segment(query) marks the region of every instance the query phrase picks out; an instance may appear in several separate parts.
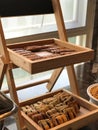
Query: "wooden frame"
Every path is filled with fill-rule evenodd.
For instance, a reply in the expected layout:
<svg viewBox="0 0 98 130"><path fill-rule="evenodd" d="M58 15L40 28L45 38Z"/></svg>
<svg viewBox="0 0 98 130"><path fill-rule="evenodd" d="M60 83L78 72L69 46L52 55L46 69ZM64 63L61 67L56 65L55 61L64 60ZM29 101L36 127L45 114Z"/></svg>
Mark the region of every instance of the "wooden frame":
<svg viewBox="0 0 98 130"><path fill-rule="evenodd" d="M53 38L54 39L48 39L36 40L29 42L20 43L16 44L13 45L13 44L7 46L11 61L12 61L12 63L18 66L19 66L30 73L33 74L54 69L61 67L62 67L74 64L87 61L92 59L94 54L92 49L82 47L74 45L71 43L65 42L61 40ZM54 45L55 45L61 48L64 47L68 49L66 50L70 52L65 52L65 54L54 56L53 56L55 54L51 54L49 53L49 55L52 55L49 59L47 55L46 56L45 58L41 56L40 57L39 59L35 60L31 60L28 58L26 53L24 53L25 52L25 48L29 46L30 47L34 46L38 47L37 46L43 49L45 45L46 46L50 46L50 47ZM42 52L44 53L44 57L46 52L46 55L48 52L47 50L47 52L42 50L42 51L38 53L38 54ZM32 53L29 52L28 56L30 56L31 58ZM33 54L35 53L35 56L37 52L34 52L33 52ZM23 51L23 56L21 53L22 53L22 52ZM21 50L22 49L23 47L23 50ZM64 49L63 52L64 54ZM50 65L51 63L51 67Z"/></svg>
<svg viewBox="0 0 98 130"><path fill-rule="evenodd" d="M16 85L15 84L13 75L12 71L13 67L12 63L11 58L7 49L6 42L4 35L2 24L0 19L0 48L1 62L3 58L3 63L1 63L2 72L1 70L0 73L1 79L3 79L5 73L7 77L7 82L9 87L9 91L12 99L16 102L18 106L20 106L19 100L18 98ZM56 19L58 30L60 40L64 41L68 41L65 27L64 25L62 13L60 5L59 0L52 0L52 3L54 12ZM78 94L79 94L78 91L78 87L76 78L74 69L73 65L69 65L68 67L67 65L67 70L69 78L71 89L73 93ZM64 65L63 66L59 66L62 68L57 68L53 73L51 77L48 82L47 86L45 87L47 87L49 91L51 91L54 85L57 80L63 69ZM22 119L20 108L20 107L19 108L19 110L17 114L16 115L16 121L18 129L19 130L23 130L25 129L25 125ZM0 85L1 87L2 83L2 81ZM87 57L86 61L88 59ZM20 67L19 65L18 67ZM41 81L40 83L42 83ZM90 61L90 58L89 59Z"/></svg>

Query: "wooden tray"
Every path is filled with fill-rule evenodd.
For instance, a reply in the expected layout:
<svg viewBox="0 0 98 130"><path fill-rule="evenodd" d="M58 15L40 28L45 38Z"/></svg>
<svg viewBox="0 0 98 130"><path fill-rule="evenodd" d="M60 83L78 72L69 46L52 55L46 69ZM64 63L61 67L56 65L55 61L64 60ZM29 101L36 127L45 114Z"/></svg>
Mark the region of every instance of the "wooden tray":
<svg viewBox="0 0 98 130"><path fill-rule="evenodd" d="M11 61L17 66L22 68L32 74L45 71L52 69L58 68L61 67L66 66L77 63L82 62L84 62L92 59L94 55L94 53L92 49L86 48L79 46L74 45L70 43L66 42L56 39L43 39L45 40L34 41L22 43L20 43L6 46L8 47L8 49ZM39 47L35 52L35 50L32 52L29 51L30 54L25 54L23 53L26 52L28 53L28 51L26 51L27 46L33 46L34 48ZM32 57L31 55L33 55L33 59ZM28 55L30 56L27 56Z"/></svg>
<svg viewBox="0 0 98 130"><path fill-rule="evenodd" d="M57 93L61 91L65 91L69 94L73 96L75 99L76 97L76 99L80 105L80 111L77 116L77 117L66 122L62 124L57 126L50 129L48 130L70 130L68 129L73 130L75 130L84 126L98 119L98 107L95 105L90 103L84 99L80 97L75 95L68 91L64 89L60 90L56 90L58 91L48 93L43 95L36 98L31 99L27 101L25 101L21 103L20 102L20 107L27 105L29 105L41 100L52 96ZM28 129L38 130L42 130L42 128L29 117L23 112L21 111L22 116L24 121L24 123Z"/></svg>

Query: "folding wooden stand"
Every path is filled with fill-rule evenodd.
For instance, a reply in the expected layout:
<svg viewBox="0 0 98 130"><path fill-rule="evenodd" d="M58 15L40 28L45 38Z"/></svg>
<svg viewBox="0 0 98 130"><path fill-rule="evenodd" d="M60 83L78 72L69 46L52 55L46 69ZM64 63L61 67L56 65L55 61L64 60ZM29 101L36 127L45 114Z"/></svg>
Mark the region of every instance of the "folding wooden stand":
<svg viewBox="0 0 98 130"><path fill-rule="evenodd" d="M1 16L12 16L16 15L16 16L20 15L43 14L51 13L53 11L53 12L55 15L56 20L58 29L59 36L60 40L64 41L68 41L65 27L64 22L60 5L59 0L42 0L37 0L38 6L40 2L44 5L43 7L45 8L45 3L43 2L49 2L49 6L52 5L53 9L50 7L49 11L47 13L47 9L44 9L40 12L40 7L37 11L37 5L34 5L36 2L33 0L32 1L32 5L30 2L29 6L33 7L32 8L30 12L27 8L23 13L24 2L23 4L22 11L19 5L19 10L18 12L13 11L13 9L6 14L5 12L5 14L1 12ZM17 104L19 106L20 106L17 93L17 88L15 84L12 71L13 67L13 61L11 61L9 53L7 49L6 41L4 35L4 34L3 30L2 25L0 20L0 87L2 86L2 82L4 77L4 74L6 74L8 86L9 86L9 90L11 97ZM78 95L79 94L78 89L78 87L77 82L73 65L69 65L65 68L67 68L68 75L72 92ZM49 91L51 91L54 85L61 73L64 67L63 65L61 68L59 68L55 67L58 69L53 68L55 69L51 77L48 82L46 87L47 87ZM20 107L19 108L19 110L17 114L16 115L16 119L18 130L23 130L24 128L24 123L23 125L20 109ZM36 6L35 11L33 9L34 6ZM25 3L25 7L26 5L26 1L24 1ZM89 61L92 56L88 59ZM17 8L16 11L18 8L18 6L15 7ZM43 83L42 81L38 83ZM51 2L52 1L52 4L50 4ZM83 58L86 60L87 60L87 59ZM27 3L29 2L28 0ZM33 3L34 1L35 3ZM22 4L18 4L20 5ZM13 6L12 4L11 6ZM20 67L19 65L18 67ZM37 82L36 84L38 84ZM26 88L25 86L24 88ZM28 4L27 5L28 7Z"/></svg>

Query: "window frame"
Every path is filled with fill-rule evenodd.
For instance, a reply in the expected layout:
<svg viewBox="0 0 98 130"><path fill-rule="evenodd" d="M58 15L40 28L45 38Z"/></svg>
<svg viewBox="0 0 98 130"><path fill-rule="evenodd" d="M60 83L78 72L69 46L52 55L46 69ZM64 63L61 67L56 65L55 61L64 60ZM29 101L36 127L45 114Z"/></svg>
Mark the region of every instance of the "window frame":
<svg viewBox="0 0 98 130"><path fill-rule="evenodd" d="M96 0L88 0L87 10L86 21L86 22L85 26L78 27L66 29L67 33L67 36L70 37L74 37L74 36L86 34L87 35L86 42L86 47L90 47L91 49L92 45L92 37L93 33L94 19L95 14ZM26 40L27 41L28 41L46 38L46 37L49 38L55 37L58 38L58 34L57 31L53 31L51 32L46 32L39 34L28 35L26 36L16 38L6 39L6 41L8 44L11 43L22 42ZM92 20L91 18L92 16ZM65 26L66 28L66 25Z"/></svg>

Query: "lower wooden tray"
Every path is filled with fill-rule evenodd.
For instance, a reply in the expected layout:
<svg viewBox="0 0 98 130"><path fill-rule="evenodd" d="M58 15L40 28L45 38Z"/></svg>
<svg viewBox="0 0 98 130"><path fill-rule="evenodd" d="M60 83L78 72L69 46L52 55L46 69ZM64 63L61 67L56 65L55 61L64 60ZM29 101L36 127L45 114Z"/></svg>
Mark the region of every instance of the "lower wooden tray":
<svg viewBox="0 0 98 130"><path fill-rule="evenodd" d="M43 40L27 42L23 43L19 43L6 46L8 47L9 54L12 62L12 63L19 67L20 67L32 74L41 72L46 71L48 70L57 68L66 66L77 63L88 61L92 59L93 59L94 53L94 52L92 49L74 45L74 44L59 40L60 39L43 39ZM33 49L30 49L31 48Z"/></svg>
<svg viewBox="0 0 98 130"><path fill-rule="evenodd" d="M57 93L63 91L67 91L65 92L73 96L77 101L80 105L80 111L77 116L77 117L66 122L62 124L57 126L50 129L48 130L75 130L84 126L98 119L98 107L96 105L92 104L86 100L76 95L75 95L68 91L64 89L60 90L58 90L54 92L50 92L44 95L31 99L27 101L25 101L21 103L20 102L20 107L24 107L23 106L32 104L38 102L36 101L41 101L41 100L52 96ZM43 129L28 116L22 111L21 112L25 126L29 129L37 130L41 130Z"/></svg>

